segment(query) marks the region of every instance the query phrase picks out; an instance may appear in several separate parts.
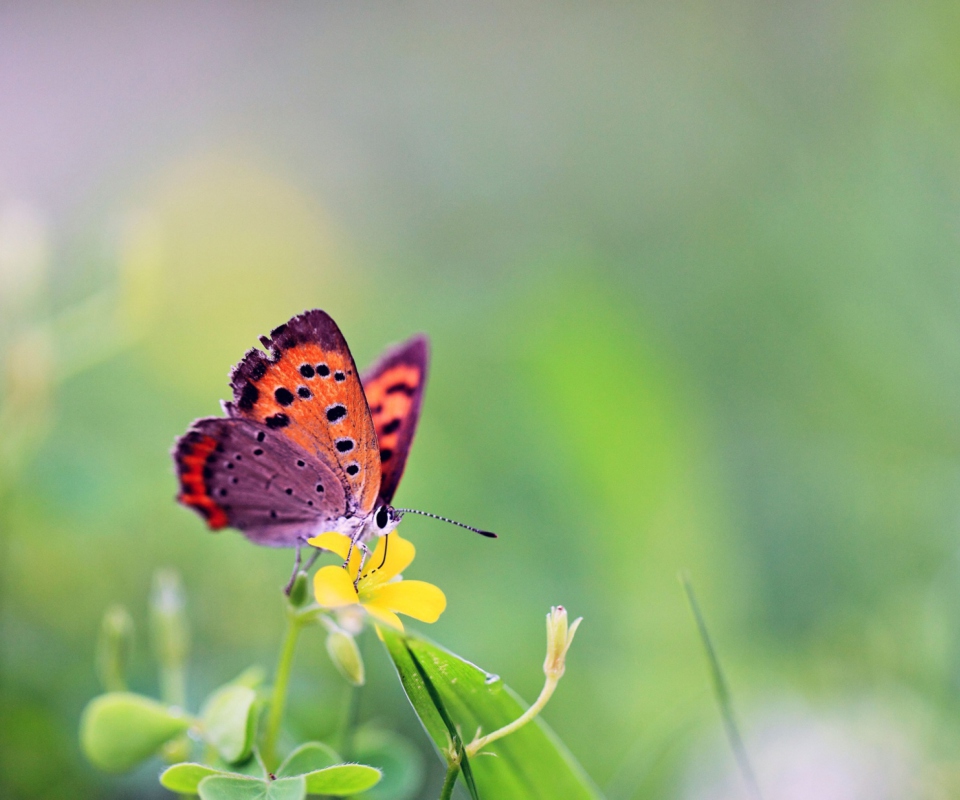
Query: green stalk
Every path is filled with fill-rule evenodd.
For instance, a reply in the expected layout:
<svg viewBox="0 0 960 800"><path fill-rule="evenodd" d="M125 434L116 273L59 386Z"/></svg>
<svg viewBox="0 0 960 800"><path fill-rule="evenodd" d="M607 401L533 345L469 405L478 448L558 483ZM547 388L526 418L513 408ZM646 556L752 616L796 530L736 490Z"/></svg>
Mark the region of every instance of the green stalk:
<svg viewBox="0 0 960 800"><path fill-rule="evenodd" d="M349 759L352 748L353 733L356 726L359 709L359 687L349 685L348 691L340 724L338 740L340 754L345 758Z"/></svg>
<svg viewBox="0 0 960 800"><path fill-rule="evenodd" d="M466 748L467 755L472 758L484 747L501 738L521 728L537 716L547 703L553 694L560 679L559 676L547 675L543 688L537 700L517 719L505 726L487 735L474 739Z"/></svg>
<svg viewBox="0 0 960 800"><path fill-rule="evenodd" d="M730 691L704 617L697 601L689 575L685 572L680 572L679 579L685 592L695 620L707 658L711 674L714 691L730 746L750 796L754 800L763 800L763 796L748 756L734 713Z"/></svg>
<svg viewBox="0 0 960 800"><path fill-rule="evenodd" d="M451 800L457 777L459 773L460 767L459 763L452 761L449 765L439 799L440 800Z"/></svg>
<svg viewBox="0 0 960 800"><path fill-rule="evenodd" d="M276 753L276 746L283 718L294 654L302 623L297 613L288 613L286 633L282 645L275 676L262 750L264 760L270 769L275 769L279 762Z"/></svg>

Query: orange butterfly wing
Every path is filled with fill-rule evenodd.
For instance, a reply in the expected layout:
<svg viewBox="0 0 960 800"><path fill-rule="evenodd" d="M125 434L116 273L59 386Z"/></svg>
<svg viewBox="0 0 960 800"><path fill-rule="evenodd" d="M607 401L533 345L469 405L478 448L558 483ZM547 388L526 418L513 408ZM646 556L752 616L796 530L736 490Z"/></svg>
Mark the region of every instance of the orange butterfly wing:
<svg viewBox="0 0 960 800"><path fill-rule="evenodd" d="M285 436L332 468L342 482L348 501L347 515L365 516L373 510L381 488L381 466L377 435L357 369L344 337L333 320L322 310L312 310L299 315L272 331L269 337L261 337L261 342L271 353L251 348L231 373L230 379L234 394L233 402L224 404L229 416L254 420Z"/></svg>
<svg viewBox="0 0 960 800"><path fill-rule="evenodd" d="M383 502L390 503L402 475L418 422L427 375L429 356L429 345L425 336L415 336L406 342L386 352L376 364L364 374L362 381L378 438L382 474L379 495Z"/></svg>

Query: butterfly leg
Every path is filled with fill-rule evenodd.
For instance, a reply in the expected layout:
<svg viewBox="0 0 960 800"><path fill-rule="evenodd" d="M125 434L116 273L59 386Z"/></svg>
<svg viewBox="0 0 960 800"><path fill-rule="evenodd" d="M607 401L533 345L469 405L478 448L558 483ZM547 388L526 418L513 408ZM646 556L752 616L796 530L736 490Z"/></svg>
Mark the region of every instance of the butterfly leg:
<svg viewBox="0 0 960 800"><path fill-rule="evenodd" d="M360 539L360 535L362 534L362 528L358 532L351 537L348 553L343 565L344 568L347 569L355 547L358 547L364 555L369 552L366 547Z"/></svg>
<svg viewBox="0 0 960 800"><path fill-rule="evenodd" d="M301 566L301 546L299 542L296 545L296 552L295 561L292 573L288 583L285 587L284 590L285 595L289 597Z"/></svg>
<svg viewBox="0 0 960 800"><path fill-rule="evenodd" d="M359 549L361 554L360 559L360 563L354 579L354 587L356 588L363 573L363 567L370 553L369 549L366 546L360 539L363 529L361 528L351 539L350 545L346 559L344 563L344 568L349 570L349 566L353 551L355 547Z"/></svg>
<svg viewBox="0 0 960 800"><path fill-rule="evenodd" d="M303 569L305 572L309 572L316 562L320 556L324 551L320 549L314 548L314 552L310 557Z"/></svg>
<svg viewBox="0 0 960 800"><path fill-rule="evenodd" d="M356 576L354 580L354 588L357 589L360 579L363 574L365 564L369 555L369 550L361 544L359 545L361 548L361 557L360 562Z"/></svg>

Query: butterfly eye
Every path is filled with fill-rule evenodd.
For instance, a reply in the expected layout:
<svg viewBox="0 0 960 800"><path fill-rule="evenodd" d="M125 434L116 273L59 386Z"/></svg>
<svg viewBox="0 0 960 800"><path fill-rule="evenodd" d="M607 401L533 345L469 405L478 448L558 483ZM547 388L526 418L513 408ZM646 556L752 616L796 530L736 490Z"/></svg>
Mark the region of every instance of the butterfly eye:
<svg viewBox="0 0 960 800"><path fill-rule="evenodd" d="M375 520L377 525L380 529L384 529L387 525L389 521L389 517L387 509L384 505L377 512Z"/></svg>

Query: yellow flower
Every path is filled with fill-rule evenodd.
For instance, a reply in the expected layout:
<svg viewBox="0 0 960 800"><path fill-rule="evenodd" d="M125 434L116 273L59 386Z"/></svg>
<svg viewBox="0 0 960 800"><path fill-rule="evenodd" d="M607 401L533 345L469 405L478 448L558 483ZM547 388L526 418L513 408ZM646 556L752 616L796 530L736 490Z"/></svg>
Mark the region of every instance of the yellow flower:
<svg viewBox="0 0 960 800"><path fill-rule="evenodd" d="M397 576L412 563L415 556L415 546L395 532L379 538L376 549L367 559L358 581L357 574L360 563L360 550L355 546L348 566L332 565L321 567L314 576L314 592L317 603L324 608L339 608L358 604L376 620L402 631L404 626L396 613L402 613L424 622L434 623L446 607L446 597L439 588L429 583L413 580L402 580ZM350 548L350 538L339 533L329 532L307 540L313 546L331 551L346 559Z"/></svg>

